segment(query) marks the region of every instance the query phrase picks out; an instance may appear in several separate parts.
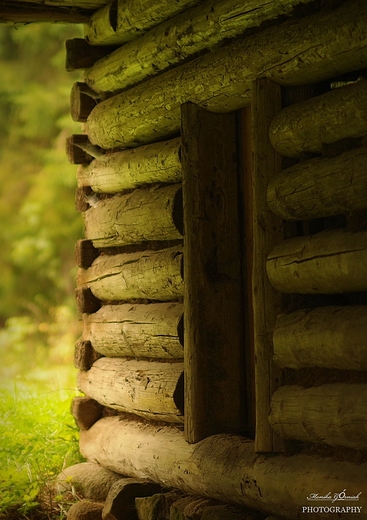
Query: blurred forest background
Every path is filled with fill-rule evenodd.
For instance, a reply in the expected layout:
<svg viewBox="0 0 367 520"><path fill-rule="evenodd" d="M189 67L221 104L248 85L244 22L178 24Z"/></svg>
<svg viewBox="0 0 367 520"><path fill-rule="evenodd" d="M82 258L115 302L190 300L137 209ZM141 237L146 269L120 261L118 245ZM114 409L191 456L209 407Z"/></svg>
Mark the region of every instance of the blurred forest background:
<svg viewBox="0 0 367 520"><path fill-rule="evenodd" d="M65 153L65 140L68 135L80 132L80 124L72 122L69 112L69 96L72 84L80 75L65 72L65 39L81 36L82 27L53 24L0 25L0 274L0 387L10 387L17 381L37 382L61 387L72 384L72 358L73 346L80 332L74 301L75 272L74 263L74 244L82 235L82 221L74 206L76 166L68 163Z"/></svg>

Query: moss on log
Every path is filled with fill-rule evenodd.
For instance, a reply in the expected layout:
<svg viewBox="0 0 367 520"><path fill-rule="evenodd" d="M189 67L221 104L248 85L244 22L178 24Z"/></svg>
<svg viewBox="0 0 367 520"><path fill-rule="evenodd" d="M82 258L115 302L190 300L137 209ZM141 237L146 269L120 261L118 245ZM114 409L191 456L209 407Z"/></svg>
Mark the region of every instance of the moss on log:
<svg viewBox="0 0 367 520"><path fill-rule="evenodd" d="M367 4L360 0L352 0L330 12L323 12L303 19L286 22L279 26L267 29L256 35L243 39L239 39L220 50L206 55L179 67L166 72L123 93L101 102L91 113L86 124L90 140L104 148L131 147L165 138L178 132L180 125L180 105L189 100L209 110L225 112L239 109L250 104L252 80L264 76L284 85L293 86L325 80L339 74L367 66L367 35L365 29L367 14Z"/></svg>
<svg viewBox="0 0 367 520"><path fill-rule="evenodd" d="M90 186L95 193L116 193L121 191L138 187L144 184L163 183L176 183L181 181L180 144L180 138L169 140L119 152L108 153L93 161L88 165L79 166L77 177L79 186Z"/></svg>
<svg viewBox="0 0 367 520"><path fill-rule="evenodd" d="M183 305L178 303L158 303L156 304L137 304L105 305L96 313L84 316L83 338L90 341L96 351L106 356L113 357L138 357L176 359L183 358Z"/></svg>
<svg viewBox="0 0 367 520"><path fill-rule="evenodd" d="M349 213L367 208L367 148L358 148L332 158L317 158L301 162L285 170L270 182L267 191L267 197L269 206L274 213L287 220L303 220Z"/></svg>
<svg viewBox="0 0 367 520"><path fill-rule="evenodd" d="M247 1L245 5L238 0L209 0L196 6L176 17L161 24L140 38L123 46L105 58L98 61L86 72L85 81L97 93L109 93L130 87L162 72L196 55L206 49L211 49L229 39L235 37L248 31L258 29L266 20L274 20L280 16L289 16L297 6L309 3L312 0L278 0L259 4L258 0Z"/></svg>
<svg viewBox="0 0 367 520"><path fill-rule="evenodd" d="M183 234L183 223L182 192L181 183L167 186L136 190L131 193L123 195L116 195L110 199L100 200L84 213L85 237L90 240L96 248L119 246L149 241L160 241L181 239Z"/></svg>
<svg viewBox="0 0 367 520"><path fill-rule="evenodd" d="M360 80L355 83L340 87L324 94L296 104L282 110L273 120L270 127L269 133L272 144L278 152L287 157L301 157L304 152L321 153L323 143L331 143L346 138L364 136L367 132L367 80Z"/></svg>
<svg viewBox="0 0 367 520"><path fill-rule="evenodd" d="M89 269L79 270L78 279L78 284L90 288L95 297L103 301L126 300L140 298L162 301L174 300L183 296L182 261L182 247L173 247L157 251L149 251L112 255L102 255L97 258Z"/></svg>
<svg viewBox="0 0 367 520"><path fill-rule="evenodd" d="M243 437L222 434L209 437L194 445L186 443L183 432L171 427L164 427L126 421L112 417L100 420L87 431L82 431L80 435L80 446L82 454L87 458L115 471L139 478L144 478L191 493L198 494L227 502L231 502L292 520L299 515L302 505L309 506L305 498L315 490L319 489L321 493L339 493L344 489L348 489L348 495L356 495L362 493L362 506L367 494L367 463L356 465L349 462L304 455L295 455L291 457L256 455L254 451L254 443ZM320 512L309 515L313 520L325 518L325 513ZM367 516L363 508L358 516L361 520L366 520Z"/></svg>
<svg viewBox="0 0 367 520"><path fill-rule="evenodd" d="M304 309L288 314L282 314L278 316L273 335L274 355L274 361L283 368L298 369L308 367L318 367L345 370L367 371L366 341L367 331L367 306L349 306L347 307L324 307L311 310Z"/></svg>
<svg viewBox="0 0 367 520"><path fill-rule="evenodd" d="M105 357L95 362L91 369L87 372L79 372L78 379L78 388L88 396L105 406L121 411L135 414L146 418L179 423L183 422L183 362L169 363L164 363L153 361L112 358Z"/></svg>
<svg viewBox="0 0 367 520"><path fill-rule="evenodd" d="M276 432L284 438L325 444L335 446L343 446L358 449L367 449L367 411L366 407L367 393L367 384L339 384L325 384L317 387L305 388L294 385L281 386L272 396L269 420Z"/></svg>
<svg viewBox="0 0 367 520"><path fill-rule="evenodd" d="M170 0L118 0L112 2L109 8L104 8L94 14L86 25L84 33L85 38L91 45L122 44L139 37L153 27L196 4L200 0L177 0L173 2Z"/></svg>
<svg viewBox="0 0 367 520"><path fill-rule="evenodd" d="M270 281L277 290L285 293L324 294L334 294L346 292L367 291L367 232L363 231L353 233L341 230L324 231L312 236L291 238L274 247L268 258L266 268Z"/></svg>

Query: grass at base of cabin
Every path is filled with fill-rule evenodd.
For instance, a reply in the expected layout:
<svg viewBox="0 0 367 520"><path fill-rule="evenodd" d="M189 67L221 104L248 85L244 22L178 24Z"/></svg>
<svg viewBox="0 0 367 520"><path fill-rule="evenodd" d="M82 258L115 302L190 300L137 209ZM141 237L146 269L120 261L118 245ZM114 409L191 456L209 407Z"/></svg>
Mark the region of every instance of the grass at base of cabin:
<svg viewBox="0 0 367 520"><path fill-rule="evenodd" d="M78 430L69 411L71 399L77 394L73 390L39 391L20 383L12 391L0 389L0 520L28 519L33 520L66 518L67 504L55 502L47 512L41 505L40 492L66 467L82 461L78 446Z"/></svg>

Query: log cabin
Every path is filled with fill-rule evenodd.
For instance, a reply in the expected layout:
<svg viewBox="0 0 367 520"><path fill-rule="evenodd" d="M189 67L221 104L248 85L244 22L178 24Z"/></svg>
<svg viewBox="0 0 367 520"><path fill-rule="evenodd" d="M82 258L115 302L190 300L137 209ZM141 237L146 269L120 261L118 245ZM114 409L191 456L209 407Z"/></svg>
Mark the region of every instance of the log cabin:
<svg viewBox="0 0 367 520"><path fill-rule="evenodd" d="M114 476L94 513L100 519L136 518L140 520L329 519L348 515L362 520L367 518L367 279L367 3L363 0L111 0L2 1L0 22L63 22L84 24L84 38L66 41L66 69L83 69L83 80L71 86L70 108L73 120L81 122L81 133L68 138L67 155L77 169L76 209L84 215L85 238L76 245L77 278L76 299L83 322L83 334L75 347L75 365L79 369L78 386L85 396L75 398L70 407L80 430L80 450L88 462L88 473L102 486L100 471ZM84 518L91 502L84 502L69 518ZM79 468L70 468L69 475L76 476Z"/></svg>

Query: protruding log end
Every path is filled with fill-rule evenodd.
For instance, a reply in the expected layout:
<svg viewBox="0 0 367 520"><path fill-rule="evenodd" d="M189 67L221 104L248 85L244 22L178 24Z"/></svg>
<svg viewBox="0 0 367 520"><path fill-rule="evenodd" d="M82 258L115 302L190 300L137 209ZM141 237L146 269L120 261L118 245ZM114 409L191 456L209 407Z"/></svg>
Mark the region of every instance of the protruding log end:
<svg viewBox="0 0 367 520"><path fill-rule="evenodd" d="M95 362L103 356L95 351L90 341L79 340L75 345L74 356L74 364L75 368L85 371L89 370Z"/></svg>
<svg viewBox="0 0 367 520"><path fill-rule="evenodd" d="M84 288L77 288L75 291L76 302L78 311L82 314L84 313L91 314L99 310L101 306L100 300L93 295L92 291L88 288L82 287Z"/></svg>
<svg viewBox="0 0 367 520"><path fill-rule="evenodd" d="M71 116L74 121L81 122L85 122L90 113L98 102L97 98L98 98L97 94L92 91L85 83L80 82L76 82L73 86L71 91L70 98L70 110Z"/></svg>
<svg viewBox="0 0 367 520"><path fill-rule="evenodd" d="M82 239L77 241L75 249L75 262L77 267L85 269L89 268L97 257L99 253L97 249L93 245L92 241L86 239Z"/></svg>
<svg viewBox="0 0 367 520"><path fill-rule="evenodd" d="M89 68L94 65L94 63L108 54L116 50L117 46L92 46L83 38L77 38L71 39L65 41L66 53L66 60L65 67L67 71L70 71Z"/></svg>
<svg viewBox="0 0 367 520"><path fill-rule="evenodd" d="M67 138L66 143L66 154L70 163L73 164L88 164L92 161L93 157L88 151L89 146L92 146L89 140L87 135L83 134L75 134Z"/></svg>
<svg viewBox="0 0 367 520"><path fill-rule="evenodd" d="M131 514L134 514L134 518L136 517L135 500L136 497L145 497L153 495L162 491L161 485L151 482L140 481L132 478L125 478L114 483L111 487L107 497L103 511L103 519L112 518L132 518Z"/></svg>
<svg viewBox="0 0 367 520"><path fill-rule="evenodd" d="M74 418L79 429L84 430L88 429L96 422L102 417L103 411L103 406L93 399L86 397L75 397L71 403L71 413Z"/></svg>

